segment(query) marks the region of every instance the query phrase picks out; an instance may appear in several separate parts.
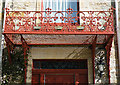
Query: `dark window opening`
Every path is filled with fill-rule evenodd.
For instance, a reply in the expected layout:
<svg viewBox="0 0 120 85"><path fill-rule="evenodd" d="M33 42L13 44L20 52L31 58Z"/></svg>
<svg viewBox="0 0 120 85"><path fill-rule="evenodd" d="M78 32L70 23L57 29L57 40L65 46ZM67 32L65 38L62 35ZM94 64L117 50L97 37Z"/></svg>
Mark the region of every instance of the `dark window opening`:
<svg viewBox="0 0 120 85"><path fill-rule="evenodd" d="M33 68L36 69L87 69L87 60L33 60Z"/></svg>

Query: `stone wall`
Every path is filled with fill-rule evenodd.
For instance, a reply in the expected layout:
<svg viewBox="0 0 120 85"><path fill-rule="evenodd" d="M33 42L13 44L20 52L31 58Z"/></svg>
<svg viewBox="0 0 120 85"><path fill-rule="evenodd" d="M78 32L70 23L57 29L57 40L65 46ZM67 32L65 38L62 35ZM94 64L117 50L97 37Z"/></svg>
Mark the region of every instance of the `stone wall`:
<svg viewBox="0 0 120 85"><path fill-rule="evenodd" d="M120 74L119 63L120 61L118 57L117 62L118 60L117 66L118 70L117 71L118 83L120 83ZM119 25L119 29L118 31L120 34L120 0L119 0L118 5L118 13L119 23L118 21ZM119 44L120 46L120 43L118 43L119 45L116 46L119 46L118 50L119 48L120 50L120 48ZM118 38L120 41L120 36ZM118 51L119 53L120 56L120 51Z"/></svg>
<svg viewBox="0 0 120 85"><path fill-rule="evenodd" d="M118 10L119 12L118 11L119 19L119 23L120 23L120 0L118 3ZM119 28L120 28L120 24L119 24Z"/></svg>
<svg viewBox="0 0 120 85"><path fill-rule="evenodd" d="M2 0L0 0L0 83L1 85L1 81L2 71Z"/></svg>
<svg viewBox="0 0 120 85"><path fill-rule="evenodd" d="M114 38L113 40L110 54L110 83L117 83L116 69L116 60L115 51L115 47Z"/></svg>
<svg viewBox="0 0 120 85"><path fill-rule="evenodd" d="M110 7L111 9L111 0L84 0L86 1L82 0L78 0L81 2L79 2L80 6L79 4L80 8L80 10L83 11L87 10L88 11L100 11L101 9L101 11L105 10L103 11L108 10L109 10ZM19 0L6 0L7 2L6 7L10 8L12 10L26 10L24 11L29 10L39 10L40 8L40 0L37 1L38 0L28 0L27 1L23 0L17 1ZM38 2L36 4L36 1Z"/></svg>
<svg viewBox="0 0 120 85"><path fill-rule="evenodd" d="M6 3L6 7L9 8L10 10L14 10L15 11L15 10L17 11L17 10L21 10L21 11L35 11L36 10L36 0L21 0L19 1L19 0L14 0L14 1L13 0L6 0L8 2ZM13 2L12 1L13 1Z"/></svg>
<svg viewBox="0 0 120 85"><path fill-rule="evenodd" d="M111 7L111 0L80 0L80 10L83 11L106 11L110 9Z"/></svg>

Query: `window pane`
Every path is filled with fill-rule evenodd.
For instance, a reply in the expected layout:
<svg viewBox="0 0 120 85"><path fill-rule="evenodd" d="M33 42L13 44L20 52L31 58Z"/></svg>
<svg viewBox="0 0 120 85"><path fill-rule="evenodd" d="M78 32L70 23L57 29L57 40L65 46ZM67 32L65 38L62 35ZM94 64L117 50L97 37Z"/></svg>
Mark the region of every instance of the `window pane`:
<svg viewBox="0 0 120 85"><path fill-rule="evenodd" d="M34 66L32 66L36 69L87 69L87 60L79 60L75 61L69 60L70 61L66 60L60 61L59 60L55 61L56 60L52 60L48 61L33 61L34 65L33 63Z"/></svg>
<svg viewBox="0 0 120 85"><path fill-rule="evenodd" d="M77 11L77 0L72 0L74 1L68 0L43 0L43 10L45 10L47 8L51 8L52 10L53 11L67 11L68 8L72 8L74 10L72 11ZM60 18L61 17L70 17L71 15L71 20L72 20L74 21L70 23L74 23L78 21L75 21L76 13L78 12L74 12L70 15L67 14L67 12L62 12L63 14L63 15L60 13L53 12L48 16L53 17L55 17L55 13L57 18L58 17L58 19L55 20L57 21L52 20L53 22L54 24L54 22L59 23L60 23L64 22L68 19L64 18L63 22ZM44 17L45 17L48 15L44 13L44 15L43 13Z"/></svg>

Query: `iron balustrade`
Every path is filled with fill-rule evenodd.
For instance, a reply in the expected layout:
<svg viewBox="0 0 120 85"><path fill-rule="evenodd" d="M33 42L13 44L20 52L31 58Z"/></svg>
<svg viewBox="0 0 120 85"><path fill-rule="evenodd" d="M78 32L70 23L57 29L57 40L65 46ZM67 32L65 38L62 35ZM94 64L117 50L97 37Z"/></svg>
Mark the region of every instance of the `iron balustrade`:
<svg viewBox="0 0 120 85"><path fill-rule="evenodd" d="M5 24L4 33L9 33L28 34L63 34L114 34L113 14L113 10L111 9L108 11L73 11L73 9L69 8L65 11L52 11L52 9L48 8L44 11L11 11L6 8L6 15ZM72 16L75 15L77 16Z"/></svg>

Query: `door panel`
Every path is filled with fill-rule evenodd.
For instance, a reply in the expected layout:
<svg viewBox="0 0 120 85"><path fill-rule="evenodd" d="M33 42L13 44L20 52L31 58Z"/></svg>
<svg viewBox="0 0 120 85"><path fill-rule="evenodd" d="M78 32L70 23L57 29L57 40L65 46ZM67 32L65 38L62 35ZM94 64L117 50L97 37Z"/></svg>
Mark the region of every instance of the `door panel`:
<svg viewBox="0 0 120 85"><path fill-rule="evenodd" d="M74 75L70 74L46 74L45 79L45 84L61 84L64 85L62 84L67 85L73 85L74 81Z"/></svg>
<svg viewBox="0 0 120 85"><path fill-rule="evenodd" d="M31 85L50 85L54 84L55 85L59 84L66 85L75 85L75 83L79 82L79 84L77 85L82 85L82 84L86 85L88 82L88 75L84 74L77 74L79 73L74 74L70 73L72 74L64 73L65 74L61 73L57 74L59 73L47 73L45 74L41 74L40 76L38 75L33 75L32 82L33 84Z"/></svg>
<svg viewBox="0 0 120 85"><path fill-rule="evenodd" d="M40 81L40 77L39 74L33 74L32 77L32 83L33 81L32 85L38 85L39 85ZM34 83L35 84L33 84L33 83Z"/></svg>
<svg viewBox="0 0 120 85"><path fill-rule="evenodd" d="M88 82L88 75L84 75L80 74L79 77L79 83L82 84L86 85Z"/></svg>

